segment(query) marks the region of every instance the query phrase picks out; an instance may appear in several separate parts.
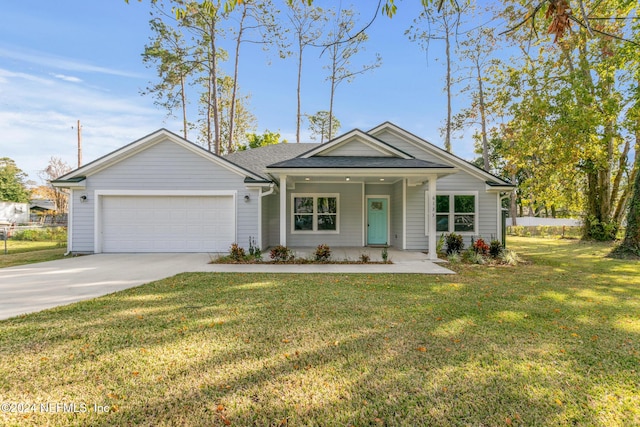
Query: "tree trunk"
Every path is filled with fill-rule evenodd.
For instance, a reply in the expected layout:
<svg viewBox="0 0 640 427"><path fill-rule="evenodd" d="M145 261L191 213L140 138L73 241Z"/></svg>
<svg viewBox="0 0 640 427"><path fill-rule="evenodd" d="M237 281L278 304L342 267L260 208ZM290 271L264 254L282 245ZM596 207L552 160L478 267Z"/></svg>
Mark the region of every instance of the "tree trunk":
<svg viewBox="0 0 640 427"><path fill-rule="evenodd" d="M445 42L446 54L447 68L446 81L447 103L447 119L446 124L445 147L446 151L450 152L452 151L451 140L451 126L452 128L451 119L452 114L451 99L451 64L450 41L450 37L448 23L445 16Z"/></svg>
<svg viewBox="0 0 640 427"><path fill-rule="evenodd" d="M630 252L640 257L640 118L638 120L635 136L636 141L635 146L635 157L633 173L634 178L631 185L633 185L633 194L629 206L627 217L627 225L623 242L618 251L625 252Z"/></svg>
<svg viewBox="0 0 640 427"><path fill-rule="evenodd" d="M300 35L298 42L299 42L298 59L298 65L297 88L297 105L296 138L296 142L300 144L301 113L301 83L302 65L303 57L302 59L303 51L303 41Z"/></svg>
<svg viewBox="0 0 640 427"><path fill-rule="evenodd" d="M211 62L210 79L212 94L213 111L215 146L215 154L220 154L220 124L219 111L217 87L217 61L216 38L216 18L215 16L211 18L211 25L210 29L211 33L211 50L212 58Z"/></svg>
<svg viewBox="0 0 640 427"><path fill-rule="evenodd" d="M181 92L180 90L182 108L183 124L183 133L184 139L188 139L188 122L187 118L186 97L186 85L184 72L180 74L180 78Z"/></svg>
<svg viewBox="0 0 640 427"><path fill-rule="evenodd" d="M247 13L247 5L245 1L242 5L243 8L236 41L236 47L234 69L233 86L230 106L229 119L229 137L227 151L230 154L233 150L234 131L235 117L235 109L237 92L238 82L239 57L240 47L244 30L244 23Z"/></svg>
<svg viewBox="0 0 640 427"><path fill-rule="evenodd" d="M328 140L332 140L333 129L332 125L333 119L333 111L334 97L336 85L337 59L336 57L337 53L337 43L332 46L333 51L332 54L332 72L331 77L330 100L329 112L328 135ZM321 144L324 139L324 134L321 137Z"/></svg>
<svg viewBox="0 0 640 427"><path fill-rule="evenodd" d="M485 107L483 86L480 63L476 60L476 65L478 86L479 106L481 118L482 147L484 168L487 172L490 169L488 147L488 143L486 125L486 112Z"/></svg>

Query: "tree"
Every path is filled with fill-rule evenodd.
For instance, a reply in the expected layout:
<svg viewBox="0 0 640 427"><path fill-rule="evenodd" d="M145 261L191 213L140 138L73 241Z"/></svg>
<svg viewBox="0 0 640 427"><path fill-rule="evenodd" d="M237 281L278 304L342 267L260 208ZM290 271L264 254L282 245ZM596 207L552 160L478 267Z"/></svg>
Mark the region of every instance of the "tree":
<svg viewBox="0 0 640 427"><path fill-rule="evenodd" d="M219 154L223 155L237 151L241 147L245 145L244 136L255 128L256 118L248 109L249 96L240 96L237 94L238 88L231 77L226 76L219 79L217 86L220 116L220 137L222 141L229 141L221 146ZM234 127L235 131L232 131L232 127L231 115L235 116L234 123ZM234 89L236 92L235 96L233 93Z"/></svg>
<svg viewBox="0 0 640 427"><path fill-rule="evenodd" d="M172 115L174 109L179 108L182 114L183 130L182 128L183 137L187 140L189 124L187 117L187 97L186 92L187 80L197 68L198 64L193 60L191 49L187 46L181 33L164 23L160 17L155 17L150 22L151 29L154 34L149 45L145 45L143 56L143 61L148 67L155 65L160 81L148 87L142 94L154 94L155 104L167 110L169 115Z"/></svg>
<svg viewBox="0 0 640 427"><path fill-rule="evenodd" d="M452 62L452 54L451 49L452 39L459 25L459 9L451 7L445 3L433 3L423 2L423 10L419 16L414 21L416 25L409 28L406 33L411 41L419 41L424 50L428 51L429 45L432 40L443 40L445 44L445 61L446 65L445 84L445 89L447 101L447 113L444 130L445 140L444 145L446 150L452 152L451 140L452 128L452 72L451 68ZM439 8L439 14L435 13L434 4ZM434 28L431 27L435 24Z"/></svg>
<svg viewBox="0 0 640 427"><path fill-rule="evenodd" d="M2 157L0 160L0 201L23 203L29 202L30 197L30 193L26 186L26 180L27 176L22 170L18 168L13 160L7 157Z"/></svg>
<svg viewBox="0 0 640 427"><path fill-rule="evenodd" d="M231 151L236 139L236 131L235 127L236 111L235 105L237 96L239 72L240 49L243 43L260 43L267 45L274 43L280 44L282 36L275 21L275 12L271 0L245 0L235 8L237 13L237 26L235 30L235 42L234 69L232 78L233 86L229 111L229 129L227 141L228 146L226 151ZM244 134L243 130L239 130L238 134Z"/></svg>
<svg viewBox="0 0 640 427"><path fill-rule="evenodd" d="M471 92L471 105L453 117L453 130L461 130L472 124L480 125L479 137L483 162L481 167L490 172L489 125L488 121L491 107L488 97L487 79L486 75L489 69L495 62L492 57L496 42L492 29L480 27L465 33L465 39L460 42L458 50L458 55L462 60L466 60L469 65L467 69L468 75L461 78L471 82L462 89L460 93Z"/></svg>
<svg viewBox="0 0 640 427"><path fill-rule="evenodd" d="M328 52L329 64L326 68L331 72L327 79L330 83L330 92L329 115L327 122L329 127L327 135L330 140L335 133L332 128L333 122L333 112L335 93L339 84L343 82L351 82L357 76L379 67L381 64L381 57L377 54L375 61L371 63L363 65L355 70L350 61L363 49L363 44L369 39L364 31L352 36L355 24L355 14L353 10L345 9L338 10L338 12L333 23L333 30L329 32L326 42L326 52Z"/></svg>
<svg viewBox="0 0 640 427"><path fill-rule="evenodd" d="M296 142L300 143L300 132L302 115L301 100L301 87L304 50L318 40L322 34L321 27L326 20L326 16L321 8L314 7L295 1L290 1L288 9L288 17L291 27L292 36L296 47L297 67L297 87L296 91L297 97L296 130Z"/></svg>
<svg viewBox="0 0 640 427"><path fill-rule="evenodd" d="M341 125L339 120L326 111L320 111L313 115L308 115L306 116L309 122L309 129L311 132L311 137L314 141L320 135L320 142L323 143L332 139L339 129Z"/></svg>
<svg viewBox="0 0 640 427"><path fill-rule="evenodd" d="M287 141L285 140L280 141L281 136L279 132L272 132L267 129L261 136L255 133L250 133L246 135L247 139L247 144L239 147L239 151L244 151L248 149L252 149L270 145L275 145L281 143L287 143Z"/></svg>
<svg viewBox="0 0 640 427"><path fill-rule="evenodd" d="M69 172L72 168L65 161L58 157L52 156L47 167L38 173L41 179L46 182L46 185L39 188L38 191L41 196L45 198L53 201L56 207L56 212L59 214L68 212L68 200L69 194L68 190L52 186L50 182Z"/></svg>
<svg viewBox="0 0 640 427"><path fill-rule="evenodd" d="M511 142L505 155L526 174L519 190L529 192L530 206L555 206L560 199L565 204L575 204L581 207L585 221L584 237L605 240L614 239L625 210L631 187L625 177L634 166L628 164L630 146L629 107L638 93L632 77L638 55L637 46L630 55L623 52L631 47L619 37L592 37L586 27L557 39L557 46L544 39L533 49L528 49L529 37L523 33L520 37L523 57L520 61L500 71L504 76L511 120L504 128L504 137ZM604 33L621 35L629 33L629 24L623 20L604 20L593 27L597 34ZM615 16L629 12L616 9L613 2L598 2L602 16Z"/></svg>

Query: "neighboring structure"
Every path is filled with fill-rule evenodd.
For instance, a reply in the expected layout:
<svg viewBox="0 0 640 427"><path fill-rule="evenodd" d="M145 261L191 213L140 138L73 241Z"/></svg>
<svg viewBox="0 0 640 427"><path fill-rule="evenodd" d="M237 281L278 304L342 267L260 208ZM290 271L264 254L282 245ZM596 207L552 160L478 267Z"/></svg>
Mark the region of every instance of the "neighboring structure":
<svg viewBox="0 0 640 427"><path fill-rule="evenodd" d="M69 250L73 252L226 252L233 241L247 247L251 238L261 248L282 244L290 246L367 246L388 245L407 250L434 249L439 235L454 231L467 237L480 236L486 239L501 238L501 195L514 189L511 184L388 122L367 132L353 130L325 144L281 144L253 149L219 157L166 130L160 130L57 179L51 184L72 190L69 209Z"/></svg>
<svg viewBox="0 0 640 427"><path fill-rule="evenodd" d="M25 223L29 222L29 203L24 203L10 202L0 201L0 221L10 223L12 224Z"/></svg>

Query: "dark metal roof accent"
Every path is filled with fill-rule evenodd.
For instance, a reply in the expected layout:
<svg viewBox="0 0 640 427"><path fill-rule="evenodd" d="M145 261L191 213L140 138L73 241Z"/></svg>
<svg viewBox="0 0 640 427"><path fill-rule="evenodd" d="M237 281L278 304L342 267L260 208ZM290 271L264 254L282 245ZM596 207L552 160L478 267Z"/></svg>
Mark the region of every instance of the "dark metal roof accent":
<svg viewBox="0 0 640 427"><path fill-rule="evenodd" d="M439 168L453 169L452 166L440 164L418 159L407 159L391 157L362 157L340 156L316 156L318 157L300 158L295 158L268 165L268 169L283 168L426 168L430 169Z"/></svg>
<svg viewBox="0 0 640 427"><path fill-rule="evenodd" d="M244 182L246 184L261 184L270 183L273 181L267 180L259 180L253 179L249 177L245 177Z"/></svg>
<svg viewBox="0 0 640 427"><path fill-rule="evenodd" d="M50 182L55 183L76 183L84 181L87 178L84 176L77 176L79 177L74 177L66 179L59 179L53 180Z"/></svg>
<svg viewBox="0 0 640 427"><path fill-rule="evenodd" d="M249 170L268 181L272 181L265 175L265 170L267 165L287 160L300 155L314 147L320 144L300 143L282 143L278 144L250 149L229 154L223 158L237 165Z"/></svg>
<svg viewBox="0 0 640 427"><path fill-rule="evenodd" d="M508 180L504 180L504 183L500 183L493 181L485 181L486 184L491 187L515 187L515 185L511 184Z"/></svg>

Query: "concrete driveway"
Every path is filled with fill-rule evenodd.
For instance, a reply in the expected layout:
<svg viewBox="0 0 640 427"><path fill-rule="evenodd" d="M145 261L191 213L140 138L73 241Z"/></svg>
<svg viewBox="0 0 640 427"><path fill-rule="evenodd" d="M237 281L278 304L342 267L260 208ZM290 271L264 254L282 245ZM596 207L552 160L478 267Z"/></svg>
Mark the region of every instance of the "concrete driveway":
<svg viewBox="0 0 640 427"><path fill-rule="evenodd" d="M0 269L0 319L5 319L19 315L93 298L165 278L184 272L231 272L254 273L397 273L452 274L449 270L426 260L423 254L410 256L405 252L392 255L393 264L331 264L275 265L255 264L251 265L209 264L212 257L208 254L100 254L75 257L59 260Z"/></svg>

